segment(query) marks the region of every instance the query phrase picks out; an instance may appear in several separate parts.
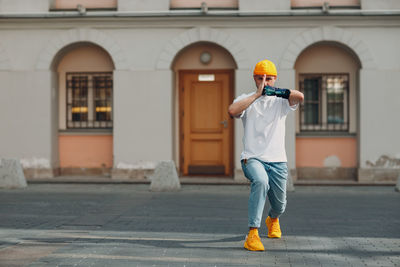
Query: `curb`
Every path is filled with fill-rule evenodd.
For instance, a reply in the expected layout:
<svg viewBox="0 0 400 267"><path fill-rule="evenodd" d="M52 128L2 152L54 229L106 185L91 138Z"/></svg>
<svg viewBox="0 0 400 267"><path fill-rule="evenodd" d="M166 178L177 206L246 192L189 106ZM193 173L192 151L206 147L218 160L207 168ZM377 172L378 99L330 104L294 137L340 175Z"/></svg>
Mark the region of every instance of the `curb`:
<svg viewBox="0 0 400 267"><path fill-rule="evenodd" d="M27 179L27 184L150 184L151 180L117 179L113 179L109 177L95 177L69 176L67 177L45 178L41 179L37 178L33 179ZM294 186L396 186L395 182L388 181L380 182L368 182L346 181L341 180L323 181L309 180L311 181L294 181ZM249 185L249 182L245 181L236 181L231 178L209 177L180 177L179 180L182 185Z"/></svg>

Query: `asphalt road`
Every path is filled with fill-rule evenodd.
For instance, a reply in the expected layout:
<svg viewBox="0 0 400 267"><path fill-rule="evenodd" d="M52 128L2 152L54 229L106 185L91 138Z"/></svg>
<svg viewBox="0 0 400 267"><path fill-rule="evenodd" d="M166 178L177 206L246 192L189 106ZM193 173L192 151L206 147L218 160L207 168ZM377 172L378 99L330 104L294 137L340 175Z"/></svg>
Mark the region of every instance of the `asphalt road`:
<svg viewBox="0 0 400 267"><path fill-rule="evenodd" d="M266 252L249 252L242 248L247 229L247 201L250 187L243 185L183 185L181 192L149 192L148 185L134 184L30 184L27 189L9 190L0 190L0 266L400 266L400 193L395 192L393 186L358 186L338 187L334 186L318 187L297 186L295 192L289 192L287 210L281 218L282 239L268 239L265 224L259 229Z"/></svg>

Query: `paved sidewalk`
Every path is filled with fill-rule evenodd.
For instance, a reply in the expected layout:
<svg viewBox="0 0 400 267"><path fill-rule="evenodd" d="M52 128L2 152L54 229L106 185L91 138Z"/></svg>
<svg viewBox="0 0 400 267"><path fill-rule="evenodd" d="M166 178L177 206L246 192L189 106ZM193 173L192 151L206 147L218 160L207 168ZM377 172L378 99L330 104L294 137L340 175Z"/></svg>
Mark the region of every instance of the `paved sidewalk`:
<svg viewBox="0 0 400 267"><path fill-rule="evenodd" d="M30 184L26 190L0 190L0 266L193 266L400 266L400 193L396 193L393 186L361 187L296 187L296 191L288 193L288 205L286 213L281 217L283 239L267 239L265 224L260 231L266 252L248 252L242 248L247 228L247 202L249 187L245 185L225 186L197 185L185 185L179 193L156 193L148 191L148 184Z"/></svg>

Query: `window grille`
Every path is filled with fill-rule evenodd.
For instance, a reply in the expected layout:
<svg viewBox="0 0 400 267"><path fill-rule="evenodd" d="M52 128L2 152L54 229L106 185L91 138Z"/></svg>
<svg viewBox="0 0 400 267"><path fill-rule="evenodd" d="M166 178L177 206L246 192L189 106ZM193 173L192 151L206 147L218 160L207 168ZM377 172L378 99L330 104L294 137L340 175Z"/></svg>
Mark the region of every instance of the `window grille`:
<svg viewBox="0 0 400 267"><path fill-rule="evenodd" d="M334 131L349 132L349 74L300 74L300 91L304 93L304 102L300 107L300 131L304 132L317 131Z"/></svg>
<svg viewBox="0 0 400 267"><path fill-rule="evenodd" d="M67 98L66 96L67 106L67 128L84 129L88 129L92 128L99 129L112 129L113 125L112 110L112 96L113 86L112 73L107 72L101 73L80 73L67 73L66 78Z"/></svg>

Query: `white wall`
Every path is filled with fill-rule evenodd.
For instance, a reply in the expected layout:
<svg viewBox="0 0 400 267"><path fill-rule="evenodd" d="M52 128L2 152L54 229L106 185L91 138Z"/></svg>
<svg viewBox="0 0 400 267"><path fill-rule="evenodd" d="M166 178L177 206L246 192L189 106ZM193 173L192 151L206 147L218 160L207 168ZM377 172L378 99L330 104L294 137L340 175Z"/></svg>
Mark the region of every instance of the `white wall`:
<svg viewBox="0 0 400 267"><path fill-rule="evenodd" d="M235 71L235 84L234 99L242 94L246 94L255 91L255 87L254 80L252 77L252 70L246 70L240 69ZM236 176L238 170L241 171L241 167L240 156L243 149L243 144L242 140L243 134L243 125L241 119L234 119L234 167L235 171L234 172ZM239 177L235 177L235 179L240 179Z"/></svg>
<svg viewBox="0 0 400 267"><path fill-rule="evenodd" d="M36 12L48 12L50 7L50 3L49 0L0 0L0 12L5 13L11 13L16 12L20 13L29 12L31 13Z"/></svg>
<svg viewBox="0 0 400 267"><path fill-rule="evenodd" d="M286 131L285 142L288 165L289 169L295 169L296 167L295 157L296 147L296 129L295 116L295 112L290 112L287 117L286 122ZM285 88L295 89L295 70L287 70L277 69L278 77L277 81L275 85L278 87Z"/></svg>
<svg viewBox="0 0 400 267"><path fill-rule="evenodd" d="M158 18L143 21L136 19L96 23L73 21L66 25L64 21L52 20L48 22L28 20L16 24L11 21L1 22L8 27L0 29L0 46L4 52L0 58L9 58L10 72L3 70L0 74L2 96L0 100L0 119L6 127L2 128L0 143L0 156L33 159L43 159L51 162L57 152L51 151L55 141L51 141L52 117L51 96L51 71L35 71L35 67L42 50L54 36L61 35L72 28L95 28L106 35L120 47L128 66L126 70L116 70L114 76L114 164L116 168L119 163L135 163L139 161L154 161L173 158L173 75L171 70L156 70L157 62L167 43L194 26L216 28L235 40L246 53L250 68L235 70L235 96L253 91L252 68L260 60L267 58L277 63L279 76L277 86L286 87L294 87L292 70L279 69L279 63L295 38L305 31L322 26L334 26L338 21L318 19L284 20L271 19L255 20L242 18L239 23L236 18L227 18L215 20L192 19L166 20ZM400 144L397 137L400 130L397 115L399 111L398 107L400 76L400 56L398 46L400 42L400 29L397 22L392 18L373 22L358 18L355 26L352 19L343 18L340 23L354 40L354 47L363 44L375 64L375 68L363 69L360 78L360 122L361 166L365 167L368 160L374 162L382 155L398 156ZM240 120L235 120L235 168L240 169L240 153L242 149L242 128ZM293 119L289 117L287 121L287 151L290 167L295 166L292 130ZM392 27L384 27L388 23Z"/></svg>
<svg viewBox="0 0 400 267"><path fill-rule="evenodd" d="M379 158L386 155L390 158L400 160L400 141L399 137L400 129L400 110L399 106L400 92L400 71L398 70L360 70L360 79L360 104L360 147L361 151L360 160L360 168L367 168L374 167L367 163L376 164ZM400 168L400 166L391 166L391 167ZM383 167L390 167L384 165Z"/></svg>
<svg viewBox="0 0 400 267"><path fill-rule="evenodd" d="M146 0L118 0L118 11L129 11L133 12L150 11L168 11L169 9L169 0L150 0L152 1Z"/></svg>
<svg viewBox="0 0 400 267"><path fill-rule="evenodd" d="M173 112L172 107L172 75L171 71L114 71L114 163L114 167L118 168L122 164L131 164L136 165L142 162L153 162L161 160L172 160L172 116Z"/></svg>
<svg viewBox="0 0 400 267"><path fill-rule="evenodd" d="M400 1L398 0L361 0L361 8L364 10L385 10L400 9Z"/></svg>
<svg viewBox="0 0 400 267"><path fill-rule="evenodd" d="M2 121L0 147L0 158L18 158L22 160L22 164L24 168L51 168L52 160L52 149L51 145L52 135L51 122L52 118L51 97L51 73L48 71L2 71L0 74L1 83L0 88L1 95L0 100L0 121Z"/></svg>
<svg viewBox="0 0 400 267"><path fill-rule="evenodd" d="M384 27L376 27L373 35L370 34L371 30L365 29L359 29L358 34L368 45L375 60L376 69L361 69L360 76L360 168L381 168L378 166L371 166L367 162L375 164L380 157L385 156L395 160L400 160L400 139L398 138L400 131L400 121L399 117L400 111L398 100L400 97L400 51L398 48L399 43L400 29L395 27L386 28ZM400 166L395 166L388 164L381 167L400 168ZM385 38L385 45L382 44L382 38Z"/></svg>
<svg viewBox="0 0 400 267"><path fill-rule="evenodd" d="M261 11L281 10L290 10L291 8L290 0L239 0L239 10L244 11L258 11L263 12Z"/></svg>

